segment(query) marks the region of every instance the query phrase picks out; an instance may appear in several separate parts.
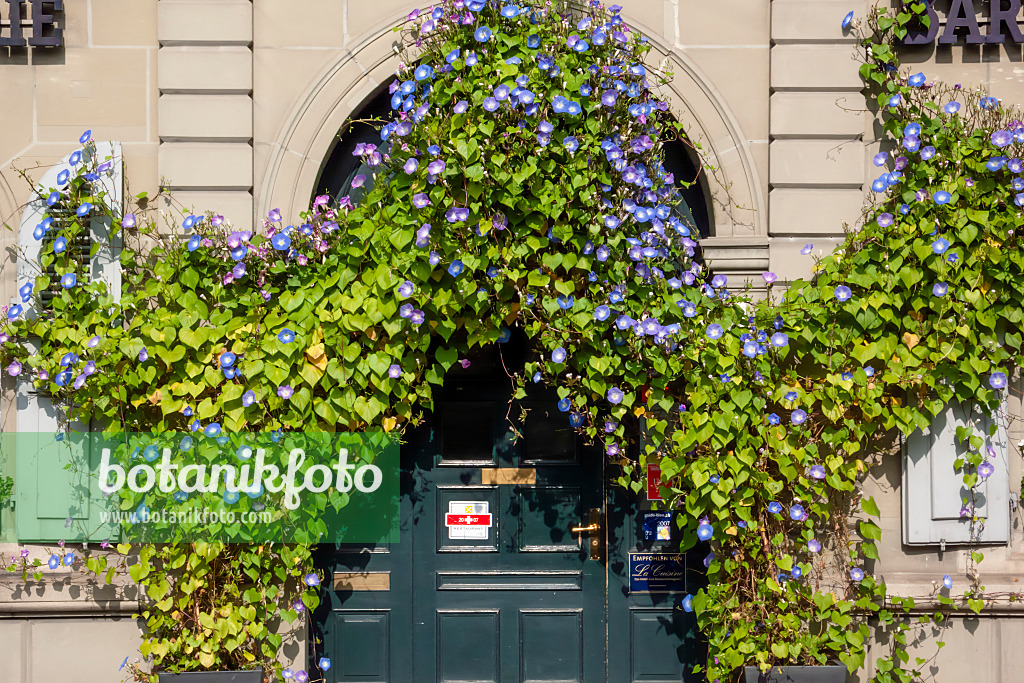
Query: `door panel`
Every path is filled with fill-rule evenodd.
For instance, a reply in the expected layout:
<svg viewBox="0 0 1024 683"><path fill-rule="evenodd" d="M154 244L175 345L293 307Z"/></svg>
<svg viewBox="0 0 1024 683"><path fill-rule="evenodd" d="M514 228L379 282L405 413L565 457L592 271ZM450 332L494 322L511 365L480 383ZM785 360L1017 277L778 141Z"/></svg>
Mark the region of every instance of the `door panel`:
<svg viewBox="0 0 1024 683"><path fill-rule="evenodd" d="M683 594L629 594L628 552L671 552L672 542L650 543L641 540L641 506L622 490L607 490L604 453L583 444L569 426L568 414L556 410L557 397L532 384L526 400L511 404L512 384L504 370L521 364L510 344L472 359L468 370L456 364L436 398L434 412L421 428L410 431L402 450L400 543L384 547L325 548L323 563L334 571L364 576L339 582L319 614L324 647L311 653L314 662L325 650L335 663L325 676L328 683L363 681L404 683L479 682L524 683L679 682L693 678L689 672L699 655L694 617L678 609ZM589 532L572 530L600 524L596 545ZM475 523L449 527L450 520L471 520ZM687 587L695 590L701 574L697 571ZM485 531L474 522L490 514Z"/></svg>

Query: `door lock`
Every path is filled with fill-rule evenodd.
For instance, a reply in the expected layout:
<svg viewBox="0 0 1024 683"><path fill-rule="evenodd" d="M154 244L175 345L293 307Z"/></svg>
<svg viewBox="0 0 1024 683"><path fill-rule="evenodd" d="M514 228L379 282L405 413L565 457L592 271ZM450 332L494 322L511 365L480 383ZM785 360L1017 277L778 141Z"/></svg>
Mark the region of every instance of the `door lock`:
<svg viewBox="0 0 1024 683"><path fill-rule="evenodd" d="M590 560L599 561L603 561L604 551L604 539L602 531L603 513L600 508L592 508L589 512L588 521L590 523L585 526L578 526L571 529L572 533L589 534L589 540Z"/></svg>

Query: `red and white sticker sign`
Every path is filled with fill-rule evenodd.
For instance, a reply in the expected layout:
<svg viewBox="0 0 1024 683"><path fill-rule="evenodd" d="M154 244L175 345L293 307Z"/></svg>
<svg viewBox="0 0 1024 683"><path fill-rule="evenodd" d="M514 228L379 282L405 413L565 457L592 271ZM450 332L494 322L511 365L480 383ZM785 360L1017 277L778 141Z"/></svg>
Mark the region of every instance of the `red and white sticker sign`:
<svg viewBox="0 0 1024 683"><path fill-rule="evenodd" d="M647 499L650 501L658 501L663 500L659 488L661 484L661 470L660 465L648 463L647 466Z"/></svg>
<svg viewBox="0 0 1024 683"><path fill-rule="evenodd" d="M489 540L489 530L493 524L492 514L489 513L489 503L485 501L450 501L448 513L444 517L449 539L458 540Z"/></svg>

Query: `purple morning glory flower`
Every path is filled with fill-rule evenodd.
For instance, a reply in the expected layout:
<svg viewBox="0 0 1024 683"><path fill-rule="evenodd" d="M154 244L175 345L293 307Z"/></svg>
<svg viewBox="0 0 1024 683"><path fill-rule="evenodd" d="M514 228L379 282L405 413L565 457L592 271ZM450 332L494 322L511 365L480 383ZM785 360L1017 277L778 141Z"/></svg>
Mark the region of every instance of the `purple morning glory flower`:
<svg viewBox="0 0 1024 683"><path fill-rule="evenodd" d="M978 466L977 471L978 476L982 479L986 479L990 477L995 472L995 468L990 462L984 462Z"/></svg>
<svg viewBox="0 0 1024 683"><path fill-rule="evenodd" d="M389 368L388 375L390 378L395 379L401 376L401 369L400 365L396 364L392 364Z"/></svg>
<svg viewBox="0 0 1024 683"><path fill-rule="evenodd" d="M806 421L807 417L807 413L801 409L797 409L792 412L791 417L791 422L796 425L799 425Z"/></svg>
<svg viewBox="0 0 1024 683"><path fill-rule="evenodd" d="M933 242L932 247L933 253L938 254L942 254L949 248L950 244L945 238L940 238Z"/></svg>
<svg viewBox="0 0 1024 683"><path fill-rule="evenodd" d="M807 548L810 552L815 553L820 552L822 546L821 546L820 542L812 538L807 543Z"/></svg>
<svg viewBox="0 0 1024 683"><path fill-rule="evenodd" d="M485 98L482 105L485 110L489 112L493 112L497 110L500 105L499 101L496 98L488 96L490 97Z"/></svg>
<svg viewBox="0 0 1024 683"><path fill-rule="evenodd" d="M854 568L850 570L850 576L852 580L858 582L864 579L865 575L864 571L859 568Z"/></svg>
<svg viewBox="0 0 1024 683"><path fill-rule="evenodd" d="M877 217L876 222L878 226L882 228L886 228L890 226L894 223L894 218L893 214L889 213L882 213Z"/></svg>
<svg viewBox="0 0 1024 683"><path fill-rule="evenodd" d="M710 540L713 536L713 527L708 524L702 524L698 526L697 535L698 539L702 541L706 541Z"/></svg>
<svg viewBox="0 0 1024 683"><path fill-rule="evenodd" d="M1000 390L1006 388L1007 384L1007 377L1005 373L999 372L993 372L989 378L989 384L993 389Z"/></svg>
<svg viewBox="0 0 1024 683"><path fill-rule="evenodd" d="M256 399L256 394L251 390L247 390L242 397L242 403L243 407L249 407L255 403Z"/></svg>
<svg viewBox="0 0 1024 683"><path fill-rule="evenodd" d="M21 374L23 368L21 363L15 359L7 368L8 374L13 377L16 377Z"/></svg>
<svg viewBox="0 0 1024 683"><path fill-rule="evenodd" d="M607 400L611 403L616 405L621 403L624 397L624 393L617 387L613 387L608 390L607 395Z"/></svg>
<svg viewBox="0 0 1024 683"><path fill-rule="evenodd" d="M468 208L454 207L447 211L445 215L446 219L449 223L453 223L464 222L468 220L470 213Z"/></svg>
<svg viewBox="0 0 1024 683"><path fill-rule="evenodd" d="M418 209L422 209L429 205L430 201L427 195L423 192L415 194L412 198L412 204Z"/></svg>
<svg viewBox="0 0 1024 683"><path fill-rule="evenodd" d="M932 291L933 295L937 297L943 297L947 294L948 290L948 284L944 282L938 282L933 286Z"/></svg>
<svg viewBox="0 0 1024 683"><path fill-rule="evenodd" d="M789 511L789 515L792 520L797 521L801 521L806 518L806 513L803 507L799 504L793 504Z"/></svg>
<svg viewBox="0 0 1024 683"><path fill-rule="evenodd" d="M398 293L401 298L407 298L411 296L414 292L414 286L411 281L405 280L398 288Z"/></svg>
<svg viewBox="0 0 1024 683"><path fill-rule="evenodd" d="M320 585L320 580L316 573L309 573L304 576L303 580L306 585L310 587L315 587Z"/></svg>
<svg viewBox="0 0 1024 683"><path fill-rule="evenodd" d="M429 163L427 167L428 174L433 175L438 175L444 171L446 167L446 163L442 160L436 159Z"/></svg>
<svg viewBox="0 0 1024 683"><path fill-rule="evenodd" d="M425 320L425 314L422 310L418 309L414 309L410 315L410 322L415 325L421 325Z"/></svg>
<svg viewBox="0 0 1024 683"><path fill-rule="evenodd" d="M285 344L292 343L295 339L295 332L288 328L284 328L278 333L277 337L280 342Z"/></svg>
<svg viewBox="0 0 1024 683"><path fill-rule="evenodd" d="M807 255L810 254L813 249L813 244L807 244L801 249L800 253L803 255Z"/></svg>
<svg viewBox="0 0 1024 683"><path fill-rule="evenodd" d="M294 389L289 385L280 385L277 390L277 395L282 398L287 400L291 398L294 393Z"/></svg>
<svg viewBox="0 0 1024 683"><path fill-rule="evenodd" d="M841 302L844 302L848 300L852 297L852 292L850 288L844 285L836 286L834 293L837 300Z"/></svg>
<svg viewBox="0 0 1024 683"><path fill-rule="evenodd" d="M922 160L927 161L931 159L936 155L937 151L934 146L925 146L920 151L920 156Z"/></svg>
<svg viewBox="0 0 1024 683"><path fill-rule="evenodd" d="M562 364L566 360L567 354L566 350L563 347L559 346L552 352L551 359L554 363L558 364Z"/></svg>
<svg viewBox="0 0 1024 683"><path fill-rule="evenodd" d="M820 480L825 479L827 474L825 468L820 465L813 465L809 470L809 477Z"/></svg>
<svg viewBox="0 0 1024 683"><path fill-rule="evenodd" d="M464 270L464 266L461 260L456 259L449 265L448 272L453 278L457 278Z"/></svg>
<svg viewBox="0 0 1024 683"><path fill-rule="evenodd" d="M768 271L763 273L762 272L762 277L767 284L772 284L777 280L777 276L774 272Z"/></svg>
<svg viewBox="0 0 1024 683"><path fill-rule="evenodd" d="M611 107L615 105L617 98L617 91L609 89L604 91L601 96L601 101L603 105L607 107Z"/></svg>
<svg viewBox="0 0 1024 683"><path fill-rule="evenodd" d="M405 163L403 167L404 172L410 175L416 172L419 165L419 161L414 157L410 157Z"/></svg>
<svg viewBox="0 0 1024 683"><path fill-rule="evenodd" d="M722 337L724 333L723 329L720 325L716 324L712 324L707 327L706 332L706 336L712 340L716 340Z"/></svg>
<svg viewBox="0 0 1024 683"><path fill-rule="evenodd" d="M1013 136L1008 130L998 130L993 132L990 138L991 141L995 146L1000 148L1005 147L1013 141Z"/></svg>

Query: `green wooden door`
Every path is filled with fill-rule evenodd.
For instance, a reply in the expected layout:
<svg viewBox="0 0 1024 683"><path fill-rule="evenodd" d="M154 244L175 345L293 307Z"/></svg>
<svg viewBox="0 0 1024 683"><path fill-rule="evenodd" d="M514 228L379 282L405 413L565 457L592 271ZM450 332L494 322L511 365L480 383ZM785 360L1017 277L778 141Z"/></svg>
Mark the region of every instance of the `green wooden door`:
<svg viewBox="0 0 1024 683"><path fill-rule="evenodd" d="M402 451L402 499L399 543L384 547L344 547L325 549L323 561L340 578L319 616L321 642L311 650L311 664L324 654L333 659L327 682L574 682L683 680L684 663L691 652L692 624L674 609L682 595L628 596L628 551L645 548L633 535L622 533L637 518L636 505L626 496L610 493L603 453L582 445L570 427L568 414L556 410L557 396L533 385L525 400L511 402L512 384L506 372L520 365L519 348L502 344L471 359L469 368L453 367L427 424L409 434ZM572 531L595 523L599 531ZM609 531L607 519L621 529Z"/></svg>

